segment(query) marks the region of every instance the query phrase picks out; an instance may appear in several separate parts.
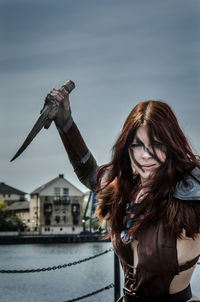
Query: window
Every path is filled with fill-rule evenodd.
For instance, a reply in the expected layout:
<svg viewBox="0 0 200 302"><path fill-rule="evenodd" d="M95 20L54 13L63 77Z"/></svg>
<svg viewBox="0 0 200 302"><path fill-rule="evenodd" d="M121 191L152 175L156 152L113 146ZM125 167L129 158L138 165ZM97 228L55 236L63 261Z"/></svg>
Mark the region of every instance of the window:
<svg viewBox="0 0 200 302"><path fill-rule="evenodd" d="M67 221L67 220L66 216L63 216L63 222L66 223Z"/></svg>
<svg viewBox="0 0 200 302"><path fill-rule="evenodd" d="M68 205L70 203L69 194L69 189L67 188L63 188L63 194L62 201L63 205Z"/></svg>
<svg viewBox="0 0 200 302"><path fill-rule="evenodd" d="M52 204L48 202L45 202L44 205L44 215L47 216L51 215L52 213Z"/></svg>
<svg viewBox="0 0 200 302"><path fill-rule="evenodd" d="M60 189L59 187L55 187L54 190L54 205L60 205L61 204Z"/></svg>
<svg viewBox="0 0 200 302"><path fill-rule="evenodd" d="M55 210L58 215L60 212L60 206L58 205L56 205Z"/></svg>
<svg viewBox="0 0 200 302"><path fill-rule="evenodd" d="M80 205L78 203L74 203L71 205L72 215L75 216L76 216L80 214Z"/></svg>
<svg viewBox="0 0 200 302"><path fill-rule="evenodd" d="M54 190L54 195L56 196L60 196L60 188L59 187L55 187Z"/></svg>
<svg viewBox="0 0 200 302"><path fill-rule="evenodd" d="M50 218L48 216L45 220L45 225L47 226L51 224Z"/></svg>
<svg viewBox="0 0 200 302"><path fill-rule="evenodd" d="M74 225L78 225L79 221L78 222L78 217L73 217L73 223Z"/></svg>
<svg viewBox="0 0 200 302"><path fill-rule="evenodd" d="M65 214L66 213L68 209L66 204L63 204L63 214Z"/></svg>
<svg viewBox="0 0 200 302"><path fill-rule="evenodd" d="M63 205L69 205L70 204L70 200L69 196L64 196L63 195L62 200Z"/></svg>
<svg viewBox="0 0 200 302"><path fill-rule="evenodd" d="M56 195L55 197L54 195L54 201L60 202L60 195Z"/></svg>
<svg viewBox="0 0 200 302"><path fill-rule="evenodd" d="M68 196L69 194L69 189L67 188L63 188L63 196Z"/></svg>
<svg viewBox="0 0 200 302"><path fill-rule="evenodd" d="M60 221L60 216L56 216L55 219L56 223L59 223Z"/></svg>

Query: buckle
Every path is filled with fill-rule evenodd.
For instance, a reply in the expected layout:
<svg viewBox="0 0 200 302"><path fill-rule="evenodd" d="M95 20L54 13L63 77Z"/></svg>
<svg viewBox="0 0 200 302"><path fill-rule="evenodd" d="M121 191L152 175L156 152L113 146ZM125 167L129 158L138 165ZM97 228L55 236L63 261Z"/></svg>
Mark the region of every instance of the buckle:
<svg viewBox="0 0 200 302"><path fill-rule="evenodd" d="M138 301L136 302L140 301L140 299L138 295L134 292L130 291L125 288L123 288L124 298L126 302L134 302Z"/></svg>
<svg viewBox="0 0 200 302"><path fill-rule="evenodd" d="M123 291L124 295L135 296L136 298L137 294L134 292L132 292L125 288L123 288Z"/></svg>

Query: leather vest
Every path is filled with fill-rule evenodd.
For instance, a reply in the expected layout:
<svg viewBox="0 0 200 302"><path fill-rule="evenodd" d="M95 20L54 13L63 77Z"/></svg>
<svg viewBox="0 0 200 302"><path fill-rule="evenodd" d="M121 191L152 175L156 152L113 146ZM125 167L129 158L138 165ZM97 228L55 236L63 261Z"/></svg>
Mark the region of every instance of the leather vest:
<svg viewBox="0 0 200 302"><path fill-rule="evenodd" d="M121 241L120 234L116 234L112 239L114 249L120 260L124 274L124 287L131 291L150 297L169 294L169 290L170 284L175 275L182 271L187 269L194 265L197 261L198 257L190 261L183 265L179 266L177 258L177 252L176 245L177 239L169 230L165 228L161 222L158 222L153 224L147 229L140 231L137 237L138 245L137 249L138 253L138 264L135 271L133 265L133 252L130 243L126 245Z"/></svg>

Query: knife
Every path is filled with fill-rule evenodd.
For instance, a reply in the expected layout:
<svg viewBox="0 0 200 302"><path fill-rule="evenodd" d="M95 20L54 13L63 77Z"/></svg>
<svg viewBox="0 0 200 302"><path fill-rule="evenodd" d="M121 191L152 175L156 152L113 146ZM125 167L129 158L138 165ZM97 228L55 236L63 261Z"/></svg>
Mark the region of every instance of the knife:
<svg viewBox="0 0 200 302"><path fill-rule="evenodd" d="M56 100L52 95L48 94L46 98L45 103L41 111L40 110L40 115L38 119L32 129L19 149L10 161L12 162L14 160L24 151L34 138L40 131L43 127L47 130L49 128L56 115L58 111L59 105L59 101ZM73 81L69 80L67 81L66 81L62 87L69 93L75 88L75 85Z"/></svg>

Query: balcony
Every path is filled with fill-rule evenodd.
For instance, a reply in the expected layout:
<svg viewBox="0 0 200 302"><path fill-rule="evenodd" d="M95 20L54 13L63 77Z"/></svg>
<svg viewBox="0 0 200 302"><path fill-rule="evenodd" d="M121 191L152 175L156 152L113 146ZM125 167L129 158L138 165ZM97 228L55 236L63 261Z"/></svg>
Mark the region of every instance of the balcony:
<svg viewBox="0 0 200 302"><path fill-rule="evenodd" d="M61 200L63 205L69 205L70 204L70 200L69 196L63 196Z"/></svg>
<svg viewBox="0 0 200 302"><path fill-rule="evenodd" d="M55 196L54 199L53 204L56 206L60 206L61 204L61 196Z"/></svg>
<svg viewBox="0 0 200 302"><path fill-rule="evenodd" d="M70 204L70 200L69 196L55 196L54 199L53 204L56 206L61 206L61 204L64 205L68 205Z"/></svg>

